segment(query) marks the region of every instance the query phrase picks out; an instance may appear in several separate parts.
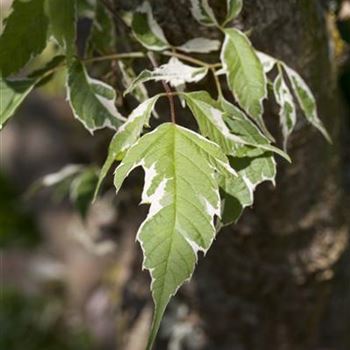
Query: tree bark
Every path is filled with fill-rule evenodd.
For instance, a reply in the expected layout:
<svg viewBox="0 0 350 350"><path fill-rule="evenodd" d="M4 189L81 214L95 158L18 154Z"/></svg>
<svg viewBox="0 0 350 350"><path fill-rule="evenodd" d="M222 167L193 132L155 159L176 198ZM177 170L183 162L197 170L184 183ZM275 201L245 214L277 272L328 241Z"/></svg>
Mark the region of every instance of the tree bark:
<svg viewBox="0 0 350 350"><path fill-rule="evenodd" d="M336 67L332 58L331 43L325 10L319 0L245 0L243 13L235 25L248 32L255 47L280 59L299 71L311 87L317 98L320 116L332 134L334 145L330 147L317 131L308 125L300 114L294 135L290 139L288 151L293 161L292 165L280 161L276 189L270 184L264 184L257 190L254 208L246 210L239 223L220 232L208 255L200 261L194 276L193 288L189 303L202 320L198 323L203 329L206 336L205 345L192 348L223 350L306 350L315 349L319 339L318 335L324 310L327 305L334 277L333 269L347 246L347 228L345 224L342 207L343 202L340 179L339 147L338 137L342 119L337 83ZM152 0L152 4L157 18L172 43L179 44L192 37L199 36L215 37L221 35L213 30L199 25L191 18L189 0ZM274 135L280 138L276 106L266 104L266 120ZM116 1L117 6L132 8L141 1ZM211 2L218 14L222 12L226 2L217 0Z"/></svg>

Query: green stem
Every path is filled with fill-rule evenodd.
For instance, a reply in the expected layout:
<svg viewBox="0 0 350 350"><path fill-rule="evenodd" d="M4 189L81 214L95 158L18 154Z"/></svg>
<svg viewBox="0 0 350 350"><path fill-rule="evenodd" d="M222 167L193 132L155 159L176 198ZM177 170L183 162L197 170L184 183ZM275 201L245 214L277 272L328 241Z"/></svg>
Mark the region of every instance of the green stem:
<svg viewBox="0 0 350 350"><path fill-rule="evenodd" d="M127 53L121 53L106 55L105 56L93 57L81 60L84 62L87 63L102 61L107 60L118 60L128 58L144 58L146 55L142 52L131 52Z"/></svg>
<svg viewBox="0 0 350 350"><path fill-rule="evenodd" d="M217 89L218 97L219 98L223 98L223 93L219 78L216 74L216 72L214 68L212 68L210 69L214 78L215 84Z"/></svg>
<svg viewBox="0 0 350 350"><path fill-rule="evenodd" d="M204 67L209 68L219 68L222 66L221 63L219 63L211 64L206 62L181 53L165 51L166 52L160 52L162 55L172 57L176 57L185 61Z"/></svg>

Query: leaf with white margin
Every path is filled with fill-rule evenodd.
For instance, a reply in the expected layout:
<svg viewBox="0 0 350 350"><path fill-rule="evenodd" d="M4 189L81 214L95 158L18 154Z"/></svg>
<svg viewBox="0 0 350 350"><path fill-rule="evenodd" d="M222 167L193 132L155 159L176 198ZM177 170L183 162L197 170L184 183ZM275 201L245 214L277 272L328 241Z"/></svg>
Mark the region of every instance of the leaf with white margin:
<svg viewBox="0 0 350 350"><path fill-rule="evenodd" d="M283 66L291 83L294 92L296 96L302 110L307 120L315 127L319 130L328 142L332 143L331 138L318 116L317 109L316 101L314 96L310 89L306 83L300 75L294 70L285 64L283 62Z"/></svg>
<svg viewBox="0 0 350 350"><path fill-rule="evenodd" d="M269 143L271 142L247 116L238 108L226 100L222 99L220 100L222 111L223 109L225 122L232 133L238 136L243 140L245 145L252 146L259 148L266 151L270 151L279 155L285 159L289 162L292 162L289 156L279 148L272 145Z"/></svg>
<svg viewBox="0 0 350 350"><path fill-rule="evenodd" d="M1 98L0 109L0 130L1 130L5 122L14 114L16 110L23 101L27 95L31 92L35 84L36 80L32 79L10 80L0 79L0 94Z"/></svg>
<svg viewBox="0 0 350 350"><path fill-rule="evenodd" d="M275 179L277 171L276 162L274 158L273 153L265 150L248 146L243 146L237 150L235 157L232 157L231 165L233 166L246 182L253 192L255 190L256 186L265 181L269 181L275 184Z"/></svg>
<svg viewBox="0 0 350 350"><path fill-rule="evenodd" d="M116 129L120 126L125 119L120 115L115 106L115 92L113 88L106 84L98 80L90 78L87 73L86 69L82 63L76 60L68 69L68 76L67 87L68 99L75 117L82 123L89 132L93 134L94 131L105 127Z"/></svg>
<svg viewBox="0 0 350 350"><path fill-rule="evenodd" d="M282 69L279 64L279 71L277 76L274 82L273 88L276 101L280 108L279 114L280 118L280 122L282 129L284 150L287 148L287 143L289 135L291 134L295 126L296 122L296 109L294 101L293 96L284 78Z"/></svg>
<svg viewBox="0 0 350 350"><path fill-rule="evenodd" d="M201 24L207 26L214 26L218 25L215 15L207 0L191 0L191 12L193 17Z"/></svg>
<svg viewBox="0 0 350 350"><path fill-rule="evenodd" d="M254 49L245 34L234 28L225 29L225 38L221 54L221 61L226 72L228 84L235 98L239 104L258 124L269 138L273 139L269 133L265 125L262 117L263 111L263 101L267 96L267 82L263 67Z"/></svg>
<svg viewBox="0 0 350 350"><path fill-rule="evenodd" d="M137 8L133 15L132 22L131 26L136 39L145 47L150 50L155 51L161 51L171 47L166 38L163 31L155 19L152 12L152 8L149 2L145 1L141 6Z"/></svg>
<svg viewBox="0 0 350 350"><path fill-rule="evenodd" d="M114 136L110 144L107 158L100 172L98 183L95 190L94 201L96 198L102 183L112 165L116 160L120 160L123 156L128 148L130 148L139 138L143 130L144 126L149 126L150 117L156 103L160 95L151 98L143 102L135 109L132 112L125 123L120 127Z"/></svg>
<svg viewBox="0 0 350 350"><path fill-rule="evenodd" d="M193 83L197 82L201 80L207 75L208 71L207 67L194 67L183 63L173 56L169 61L169 62L154 69L153 71L147 70L142 71L125 92L124 94L127 94L134 90L140 83L143 83L151 80L156 81L164 81L168 83L174 87L178 87L183 85L186 83Z"/></svg>
<svg viewBox="0 0 350 350"><path fill-rule="evenodd" d="M188 41L182 45L177 47L177 49L188 53L192 52L199 53L207 53L215 51L218 51L220 48L221 42L217 40L205 38L195 38Z"/></svg>
<svg viewBox="0 0 350 350"><path fill-rule="evenodd" d="M256 51L257 55L263 66L265 73L266 74L270 72L274 67L277 64L278 60L267 54L259 51Z"/></svg>
<svg viewBox="0 0 350 350"><path fill-rule="evenodd" d="M0 37L0 74L5 78L11 74L16 72L20 69L30 60L42 52L46 46L47 40L47 36L48 20L45 14L44 7L44 0L39 0L23 1L13 0L12 10L9 15L4 21L5 27Z"/></svg>
<svg viewBox="0 0 350 350"><path fill-rule="evenodd" d="M123 160L116 170L115 175L115 185L118 192L127 175L136 167L142 166L145 172L145 183L141 202L151 204L148 215L137 233L137 239L141 244L144 255L143 267L149 270L152 278L151 290L155 306L155 312L147 349L151 349L163 315L168 302L182 284L191 277L196 263L198 250L206 253L215 237L214 216L220 216L220 205L219 186L216 175L220 174L227 177L237 176L230 167L227 159L220 147L192 131L170 123L164 123L154 131L145 135L133 146L128 150Z"/></svg>
<svg viewBox="0 0 350 350"><path fill-rule="evenodd" d="M222 25L224 26L229 22L236 18L240 13L242 11L243 5L243 0L227 0L227 15L223 24Z"/></svg>
<svg viewBox="0 0 350 350"><path fill-rule="evenodd" d="M52 33L54 37L57 41L65 50L68 58L73 56L75 52L76 29L77 21L77 5L76 0L46 0L46 9L48 16Z"/></svg>
<svg viewBox="0 0 350 350"><path fill-rule="evenodd" d="M229 180L222 177L220 179L220 187L224 190L222 205L222 209L221 222L224 226L236 223L245 208L251 206L253 203L254 195L252 187L250 185L250 181L244 178L240 174L235 178L229 179Z"/></svg>
<svg viewBox="0 0 350 350"><path fill-rule="evenodd" d="M237 222L245 208L251 206L253 203L255 188L261 183L265 181L270 181L274 184L277 171L276 164L272 153L256 148L252 148L244 145L239 151L236 156L230 159L231 166L235 168L238 173L238 177L235 179L220 179L220 186L224 189L223 199L221 224L228 225Z"/></svg>
<svg viewBox="0 0 350 350"><path fill-rule="evenodd" d="M239 110L225 101L221 103L212 99L208 93L204 91L186 93L182 94L193 114L198 124L202 135L207 137L218 144L227 155L235 155L237 148L243 145L248 145L258 147L262 149L277 153L289 161L289 157L281 150L271 145L268 139L264 137L254 124L248 119L244 117L243 113L239 114ZM230 129L225 122L228 116L232 124ZM242 118L234 123L233 118ZM239 124L240 128L234 125Z"/></svg>

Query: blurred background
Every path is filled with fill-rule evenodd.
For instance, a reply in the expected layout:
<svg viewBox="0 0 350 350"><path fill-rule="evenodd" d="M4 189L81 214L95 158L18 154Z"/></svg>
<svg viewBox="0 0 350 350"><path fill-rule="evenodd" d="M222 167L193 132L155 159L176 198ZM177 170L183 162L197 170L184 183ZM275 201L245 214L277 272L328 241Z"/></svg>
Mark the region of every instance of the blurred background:
<svg viewBox="0 0 350 350"><path fill-rule="evenodd" d="M140 248L135 242L135 233L148 208L137 207L142 181L136 172L127 183L124 190L116 197L109 178L102 196L90 207L89 202L96 183L97 171L104 159L112 131L99 131L94 138L75 120L65 100L64 77L64 73L58 75L49 83L32 93L0 133L1 144L0 155L0 264L1 272L0 313L0 350L143 350L148 334L153 306L150 300L148 272L141 272L141 261ZM203 349L207 341L198 316L182 299L181 293L171 303L160 334L158 348L174 350L187 349ZM338 71L338 85L342 93L344 112L346 116L346 128L350 128L350 23L350 0L327 3L334 39ZM349 291L350 277L349 266L340 262L336 268L349 276L346 287L336 286L333 302L342 305L350 301L350 296L343 291ZM350 139L343 138L342 154L345 189L350 192ZM349 320L346 326L330 336L349 338L350 326ZM1 16L5 17L11 1L1 0ZM190 283L184 287L184 295L191 296L192 288ZM44 60L53 48L49 47L38 60ZM350 349L347 345L320 349Z"/></svg>

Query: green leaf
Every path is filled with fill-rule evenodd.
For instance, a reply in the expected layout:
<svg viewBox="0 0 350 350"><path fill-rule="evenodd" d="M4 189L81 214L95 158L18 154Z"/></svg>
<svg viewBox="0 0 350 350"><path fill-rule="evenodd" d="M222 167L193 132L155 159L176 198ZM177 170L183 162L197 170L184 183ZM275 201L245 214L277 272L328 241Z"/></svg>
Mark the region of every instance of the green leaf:
<svg viewBox="0 0 350 350"><path fill-rule="evenodd" d="M96 51L105 54L113 52L116 47L115 32L115 28L113 19L110 13L101 1L97 1L96 6L95 13L91 30L89 41L89 51L91 52Z"/></svg>
<svg viewBox="0 0 350 350"><path fill-rule="evenodd" d="M31 73L27 78L19 79L6 79L0 78L0 94L1 98L0 109L0 130L1 130L5 122L12 116L23 101L26 97L32 90L36 86L47 80L46 74L48 73L60 64L63 60L63 56L56 56L42 68L39 69Z"/></svg>
<svg viewBox="0 0 350 350"><path fill-rule="evenodd" d="M225 29L225 38L221 55L221 61L226 72L228 84L240 106L256 121L266 134L270 136L266 128L262 117L263 111L263 101L267 96L267 82L263 67L255 51L245 34L233 28L229 29Z"/></svg>
<svg viewBox="0 0 350 350"><path fill-rule="evenodd" d="M279 64L279 72L274 82L273 88L276 101L280 107L279 115L280 117L280 122L282 129L284 149L288 148L287 147L287 143L289 135L291 134L295 126L296 122L296 109L293 97L291 92L288 86L285 81L282 70Z"/></svg>
<svg viewBox="0 0 350 350"><path fill-rule="evenodd" d="M272 153L261 149L245 146L240 148L235 157L232 158L231 164L237 171L246 181L249 185L250 188L254 191L257 186L263 182L268 181L272 182L274 185L276 174L276 163Z"/></svg>
<svg viewBox="0 0 350 350"><path fill-rule="evenodd" d="M92 133L96 130L106 127L117 129L122 123L124 119L117 110L115 106L115 92L113 88L106 84L98 80L90 78L87 73L85 68L81 62L76 61L68 68L68 98L75 116L85 127L88 130Z"/></svg>
<svg viewBox="0 0 350 350"><path fill-rule="evenodd" d="M242 11L243 5L243 0L227 0L227 15L223 24L222 25L224 26L229 22L236 18L240 13Z"/></svg>
<svg viewBox="0 0 350 350"><path fill-rule="evenodd" d="M1 98L0 109L0 130L1 130L5 122L14 114L16 110L23 101L27 95L31 92L35 84L36 80L34 79L10 80L0 79L0 94Z"/></svg>
<svg viewBox="0 0 350 350"><path fill-rule="evenodd" d="M203 91L188 93L182 95L185 99L195 118L199 126L202 135L207 137L218 144L227 155L235 155L237 149L243 145L247 145L256 147L277 153L289 161L289 156L279 149L271 145L270 142L248 118L237 108L225 100L218 102L212 99L208 93Z"/></svg>
<svg viewBox="0 0 350 350"><path fill-rule="evenodd" d="M179 87L186 83L192 83L197 82L203 79L206 75L209 70L205 67L194 67L185 64L173 56L168 63L154 69L153 71L147 70L142 71L137 78L133 81L129 87L124 93L127 94L134 90L140 83L143 83L151 80L156 81L164 81L175 87Z"/></svg>
<svg viewBox="0 0 350 350"><path fill-rule="evenodd" d="M238 144L245 144L244 140L237 136L231 133L224 121L223 116L223 112L220 108L220 104L216 101L212 99L208 93L204 91L196 92L183 94L188 106L192 112L197 122L202 135L207 137L218 144L226 154L234 154L236 148Z"/></svg>
<svg viewBox="0 0 350 350"><path fill-rule="evenodd" d="M232 104L222 98L221 102L221 106L224 112L224 119L230 130L234 134L240 137L244 141L243 144L250 146L256 147L261 149L261 150L273 152L279 155L285 159L289 162L291 162L290 156L284 152L280 149L270 144L270 140L260 131L242 111Z"/></svg>
<svg viewBox="0 0 350 350"><path fill-rule="evenodd" d="M93 198L94 192L98 179L98 173L96 167L91 167L86 169L77 176L74 179L71 184L70 191L70 197L72 201L75 205L83 219L85 218Z"/></svg>
<svg viewBox="0 0 350 350"><path fill-rule="evenodd" d="M65 50L68 57L72 57L75 52L76 29L77 15L77 8L76 0L46 0L46 7L50 23L51 31L54 37L57 41Z"/></svg>
<svg viewBox="0 0 350 350"><path fill-rule="evenodd" d="M144 268L149 269L152 279L151 289L155 305L155 311L153 323L147 349L151 349L163 315L170 298L184 282L191 277L197 260L197 251L207 252L215 236L214 217L220 215L220 207L219 186L216 179L216 173L226 177L236 176L234 172L229 166L228 160L218 146L195 133L174 124L165 123L152 132L144 136L132 147L128 150L123 160L115 172L115 185L118 192L124 180L135 167L142 166L145 171L145 184L142 197L142 203L151 203L148 215L138 232L137 237L142 247L144 255Z"/></svg>
<svg viewBox="0 0 350 350"><path fill-rule="evenodd" d="M110 144L107 158L101 170L95 192L94 198L96 199L98 193L101 185L112 165L116 160L120 160L123 156L128 148L129 148L135 143L142 133L144 126L148 126L151 114L157 101L160 96L155 96L140 104L130 115L124 125L122 125L114 136Z"/></svg>
<svg viewBox="0 0 350 350"><path fill-rule="evenodd" d="M14 0L11 13L5 21L5 28L0 38L0 74L5 78L9 75L16 72L20 69L31 59L43 51L46 45L48 21L44 9L44 0L34 0L26 1Z"/></svg>
<svg viewBox="0 0 350 350"><path fill-rule="evenodd" d="M224 190L224 194L222 204L222 208L221 223L226 226L237 222L243 212L244 208L251 206L253 203L253 198L254 190L250 186L250 182L239 174L236 178L229 179L222 177L220 179L220 187Z"/></svg>
<svg viewBox="0 0 350 350"><path fill-rule="evenodd" d="M145 47L150 50L155 51L161 51L166 49L170 47L170 46L166 39L163 31L159 25L154 18L151 7L150 3L146 1L134 12L131 26L136 39Z"/></svg>
<svg viewBox="0 0 350 350"><path fill-rule="evenodd" d="M217 26L218 24L214 13L208 2L208 0L191 0L191 12L194 18L201 24L207 26Z"/></svg>
<svg viewBox="0 0 350 350"><path fill-rule="evenodd" d="M294 70L287 66L288 65L283 64L283 66L291 83L294 92L296 96L301 108L304 113L307 120L323 134L327 141L331 143L331 138L324 126L321 120L319 119L317 111L317 107L315 98L310 89L301 76Z"/></svg>
<svg viewBox="0 0 350 350"><path fill-rule="evenodd" d="M201 53L208 53L210 52L219 50L221 43L220 41L206 38L195 38L188 41L182 45L181 46L177 46L177 49L182 51L185 52L192 53L190 52Z"/></svg>

